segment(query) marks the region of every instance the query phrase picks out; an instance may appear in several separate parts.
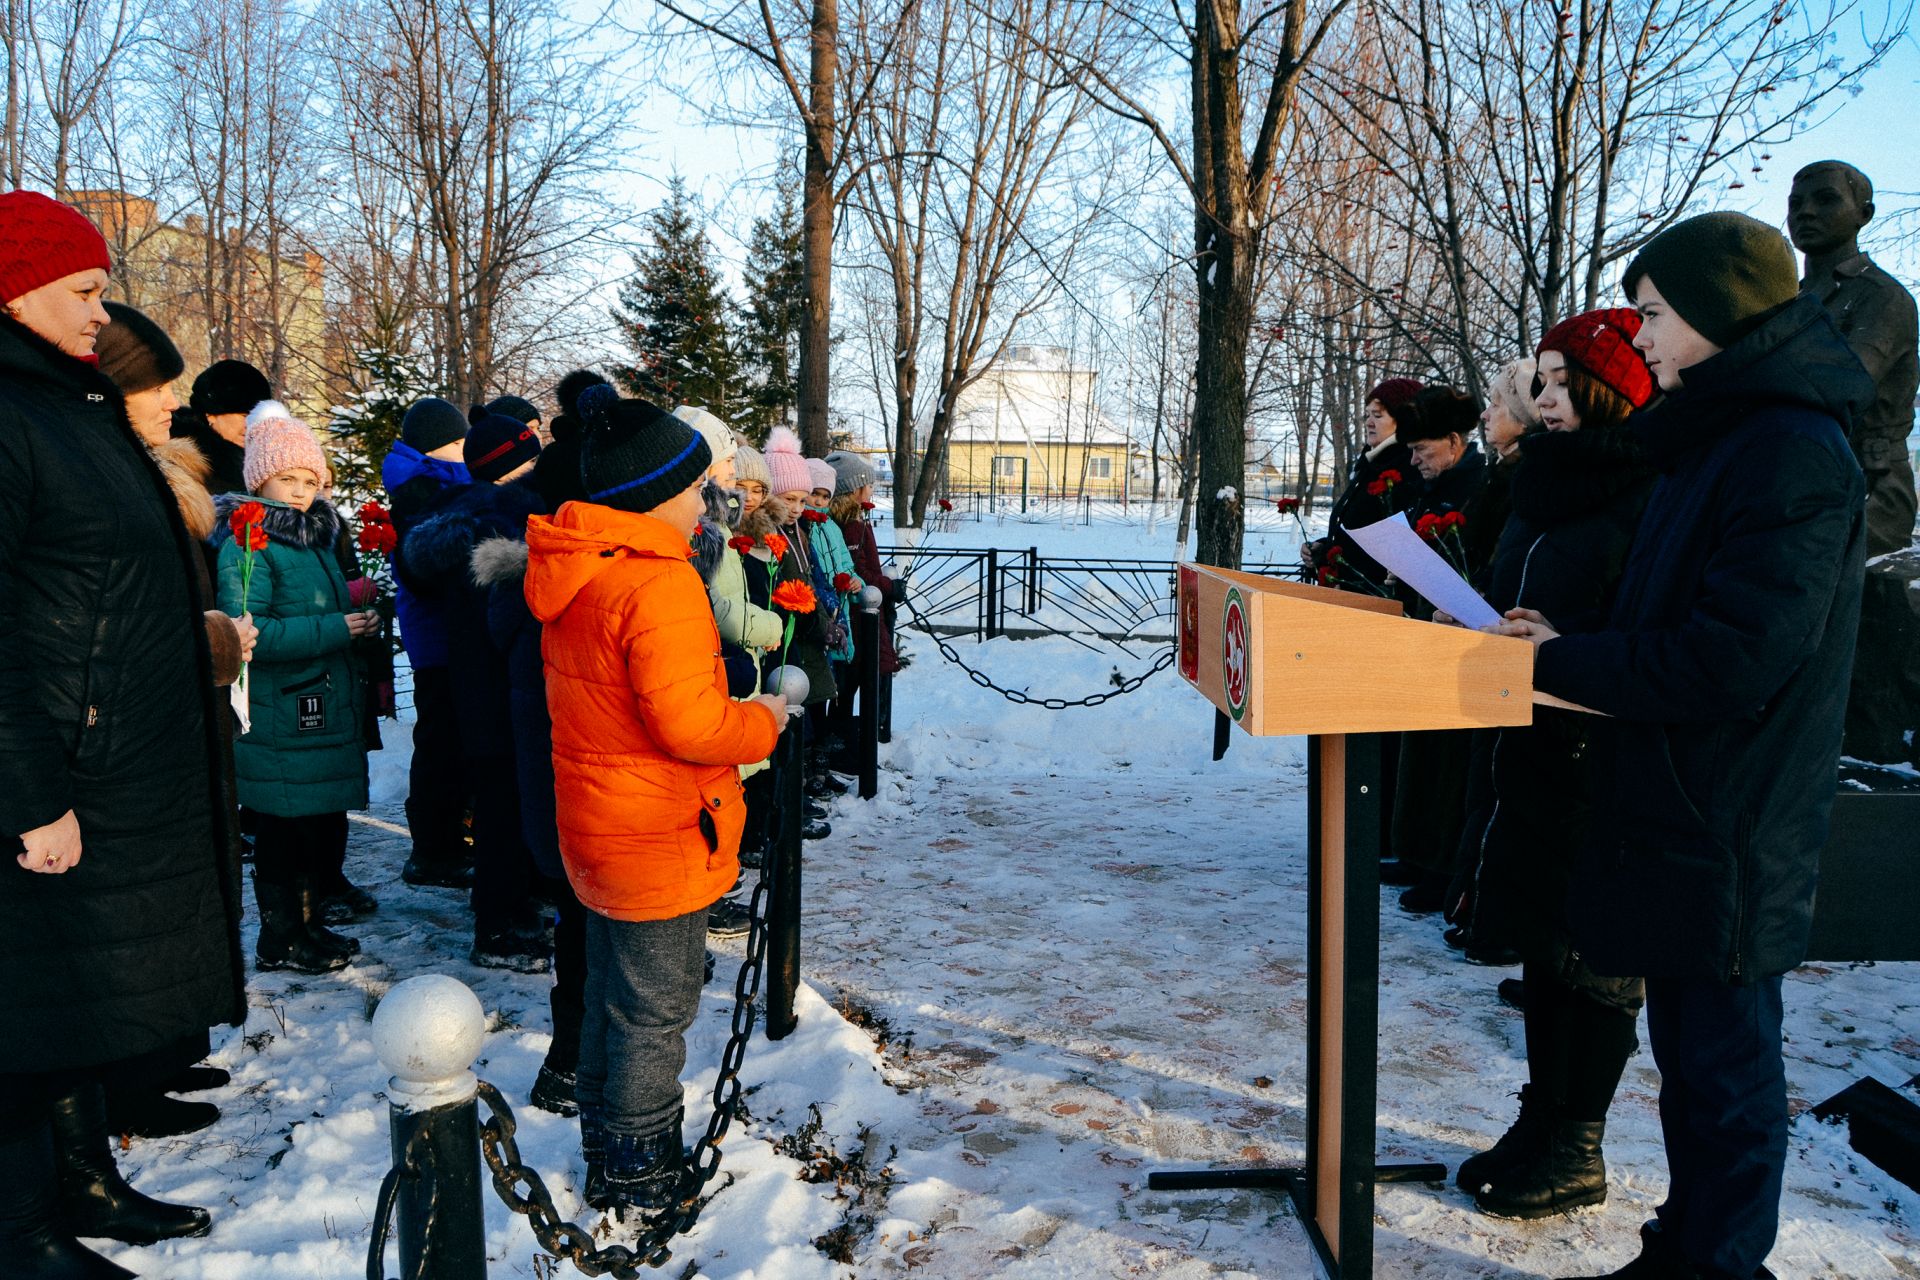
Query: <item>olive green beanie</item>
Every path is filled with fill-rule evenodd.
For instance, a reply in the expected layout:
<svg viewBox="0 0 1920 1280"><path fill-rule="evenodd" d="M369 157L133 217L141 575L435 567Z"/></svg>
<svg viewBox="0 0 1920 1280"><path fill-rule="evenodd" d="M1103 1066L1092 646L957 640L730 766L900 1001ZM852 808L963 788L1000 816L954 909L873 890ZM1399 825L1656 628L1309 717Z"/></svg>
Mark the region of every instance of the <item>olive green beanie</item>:
<svg viewBox="0 0 1920 1280"><path fill-rule="evenodd" d="M1753 329L1768 313L1796 297L1799 287L1797 263L1787 240L1777 229L1741 213L1714 212L1684 220L1651 239L1628 265L1623 285L1631 303L1640 279L1650 277L1664 299L1691 327L1719 347L1728 348Z"/></svg>

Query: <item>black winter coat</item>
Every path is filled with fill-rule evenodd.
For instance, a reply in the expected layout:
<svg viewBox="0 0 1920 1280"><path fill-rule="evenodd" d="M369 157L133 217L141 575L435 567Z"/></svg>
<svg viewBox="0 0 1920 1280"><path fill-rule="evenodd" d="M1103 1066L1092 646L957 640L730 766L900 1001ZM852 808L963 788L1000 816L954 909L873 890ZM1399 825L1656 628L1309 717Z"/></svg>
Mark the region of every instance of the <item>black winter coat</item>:
<svg viewBox="0 0 1920 1280"><path fill-rule="evenodd" d="M1563 618L1604 618L1622 574L1654 478L1635 433L1622 427L1540 433L1521 440L1521 461L1513 469L1513 508L1494 556L1488 582L1488 602L1497 610L1531 607L1558 625ZM1492 797L1489 809L1466 836L1478 865L1473 923L1476 942L1514 946L1536 961L1564 963L1568 949L1565 902L1572 864L1589 828L1588 741L1597 721L1592 715L1545 707L1537 709L1532 726L1493 730L1485 777L1473 783ZM1580 986L1582 974L1565 975Z"/></svg>
<svg viewBox="0 0 1920 1280"><path fill-rule="evenodd" d="M1409 448L1395 439L1375 457L1363 450L1350 464L1347 482L1329 510L1328 536L1313 543L1313 563L1317 567L1327 564L1326 551L1333 544L1341 544L1347 565L1378 584L1384 585L1385 568L1360 551L1343 531L1355 527L1365 527L1412 507L1424 488L1422 478L1413 465ZM1369 493L1371 484L1388 471L1396 472L1400 478L1380 495ZM1350 582L1342 585L1372 595L1365 586Z"/></svg>
<svg viewBox="0 0 1920 1280"><path fill-rule="evenodd" d="M125 420L123 398L111 381L14 322L0 318L0 827L11 837L76 813L83 859L64 875L41 875L0 861L0 961L15 977L0 994L0 1024L8 1028L8 1071L37 1072L107 1064L148 1052L244 1016L243 975L235 972L231 913L220 882L227 832L219 796L216 715L227 714L213 689L202 602L196 598L193 545L164 478Z"/></svg>
<svg viewBox="0 0 1920 1280"><path fill-rule="evenodd" d="M1468 521L1468 529L1477 520L1483 523L1504 522L1504 514L1484 501L1491 471L1485 453L1470 443L1459 460L1449 469L1425 484L1414 504L1405 512L1410 525L1427 515L1444 515L1459 511ZM1409 587L1399 583L1394 589L1410 616L1426 620L1432 617L1433 607ZM1458 534L1448 534L1442 550L1451 563L1470 555L1474 542L1463 528ZM1483 566L1468 558L1464 566L1464 576L1471 581Z"/></svg>
<svg viewBox="0 0 1920 1280"><path fill-rule="evenodd" d="M511 756L513 748L508 665L488 633L489 592L473 579L471 558L477 544L499 536L524 541L527 516L545 511L539 493L524 479L505 485L475 483L445 490L400 542L394 568L420 604L435 612L443 625L464 758L470 761Z"/></svg>
<svg viewBox="0 0 1920 1280"><path fill-rule="evenodd" d="M516 778L519 786L522 835L542 876L565 879L558 839L555 779L552 757L552 724L547 704L545 674L541 650L541 625L527 605L524 588L529 550L524 539L501 536L483 540L472 553L471 567L474 581L486 594L486 631L504 665L508 682L508 701Z"/></svg>
<svg viewBox="0 0 1920 1280"><path fill-rule="evenodd" d="M1590 838L1574 874L1570 913L1576 944L1597 973L1741 981L1785 972L1804 959L1821 847L1825 843L1860 606L1864 553L1864 481L1845 440L1848 426L1875 390L1816 299L1805 297L1787 305L1733 347L1685 372L1686 388L1629 420L1659 473L1604 631L1558 637L1538 649L1536 687L1609 714L1595 728L1597 800Z"/></svg>

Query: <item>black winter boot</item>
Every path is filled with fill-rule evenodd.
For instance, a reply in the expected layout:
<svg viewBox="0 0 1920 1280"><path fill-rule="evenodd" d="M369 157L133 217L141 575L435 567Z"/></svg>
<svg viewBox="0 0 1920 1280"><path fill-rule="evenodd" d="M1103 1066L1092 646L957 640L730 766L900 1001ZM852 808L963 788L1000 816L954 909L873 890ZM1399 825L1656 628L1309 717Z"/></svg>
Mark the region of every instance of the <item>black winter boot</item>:
<svg viewBox="0 0 1920 1280"><path fill-rule="evenodd" d="M262 880L256 871L254 885L261 923L255 951L256 967L262 971L286 970L308 974L321 974L342 969L348 962L347 955L323 949L308 932L303 916L301 891L294 882Z"/></svg>
<svg viewBox="0 0 1920 1280"><path fill-rule="evenodd" d="M637 1210L642 1220L661 1215L680 1203L687 1166L682 1136L683 1113L677 1109L669 1125L657 1133L641 1136L607 1133L605 1175L609 1206L625 1220L627 1210Z"/></svg>
<svg viewBox="0 0 1920 1280"><path fill-rule="evenodd" d="M216 1104L174 1098L154 1086L135 1088L117 1087L110 1092L107 1100L109 1129L112 1134L146 1138L177 1136L195 1132L210 1126L220 1118L221 1112Z"/></svg>
<svg viewBox="0 0 1920 1280"><path fill-rule="evenodd" d="M313 877L301 876L294 881L295 893L306 934L316 950L348 960L358 954L361 948L358 940L335 932L325 926L323 898Z"/></svg>
<svg viewBox="0 0 1920 1280"><path fill-rule="evenodd" d="M1517 1119L1505 1134L1489 1149L1469 1157L1460 1165L1455 1178L1456 1185L1471 1193L1478 1193L1487 1182L1497 1179L1544 1148L1547 1129L1551 1118L1551 1105L1535 1093L1531 1085L1523 1085L1519 1095L1520 1109Z"/></svg>
<svg viewBox="0 0 1920 1280"><path fill-rule="evenodd" d="M120 1175L110 1149L103 1091L98 1084L83 1085L52 1103L54 1145L58 1190L58 1214L61 1225L78 1236L110 1238L137 1245L149 1245L162 1240L202 1236L210 1231L210 1216L205 1209L159 1202L133 1189Z"/></svg>
<svg viewBox="0 0 1920 1280"><path fill-rule="evenodd" d="M1643 1224L1641 1228L1642 1251L1639 1256L1622 1268L1602 1276L1586 1277L1581 1280L1698 1280L1699 1274L1668 1241L1658 1221L1654 1220ZM1763 1268L1759 1276L1772 1280L1772 1273Z"/></svg>
<svg viewBox="0 0 1920 1280"><path fill-rule="evenodd" d="M1545 1147L1504 1174L1497 1175L1475 1194L1476 1205L1484 1212L1496 1216L1528 1219L1539 1218L1607 1200L1607 1178L1602 1149L1605 1121L1585 1122L1556 1117L1546 1125Z"/></svg>
<svg viewBox="0 0 1920 1280"><path fill-rule="evenodd" d="M0 1261L11 1280L129 1280L136 1275L84 1247L56 1217L56 1179L51 1129L44 1119L0 1137L0 1224Z"/></svg>

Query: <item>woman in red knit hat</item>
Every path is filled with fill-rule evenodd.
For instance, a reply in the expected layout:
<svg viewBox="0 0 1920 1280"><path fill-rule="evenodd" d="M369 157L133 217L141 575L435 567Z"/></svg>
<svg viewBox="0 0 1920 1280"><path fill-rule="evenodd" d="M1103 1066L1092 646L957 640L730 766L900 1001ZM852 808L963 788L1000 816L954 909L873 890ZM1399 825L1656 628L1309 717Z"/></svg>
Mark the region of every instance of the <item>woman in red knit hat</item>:
<svg viewBox="0 0 1920 1280"><path fill-rule="evenodd" d="M1564 912L1573 860L1584 841L1589 819L1587 764L1595 716L1540 707L1531 726L1497 730L1474 789L1493 801L1462 841L1477 863L1468 939L1477 949L1517 951L1522 959L1528 1079L1520 1094L1520 1118L1492 1148L1464 1161L1456 1177L1484 1212L1529 1219L1604 1200L1608 1189L1602 1146L1606 1115L1625 1065L1636 1049L1636 1017L1644 996L1640 979L1596 976L1572 946ZM1531 608L1569 626L1606 617L1653 482L1653 473L1626 419L1653 398L1653 377L1633 343L1642 321L1632 309L1608 309L1574 316L1551 329L1538 347L1534 405L1548 430L1523 438L1512 484L1513 508L1495 552L1487 596L1496 609Z"/></svg>
<svg viewBox="0 0 1920 1280"><path fill-rule="evenodd" d="M245 1015L219 875L224 837L215 703L205 620L194 587L196 548L161 473L129 424L122 392L96 368L95 338L110 319L101 304L110 262L105 241L81 213L35 192L0 193L0 604L0 825L17 850L0 881L0 931L12 980L0 993L0 1017L12 1044L0 1092L0 1272L14 1280L123 1277L132 1274L78 1244L79 1235L144 1244L208 1231L207 1211L150 1200L121 1180L110 1151L100 1071Z"/></svg>

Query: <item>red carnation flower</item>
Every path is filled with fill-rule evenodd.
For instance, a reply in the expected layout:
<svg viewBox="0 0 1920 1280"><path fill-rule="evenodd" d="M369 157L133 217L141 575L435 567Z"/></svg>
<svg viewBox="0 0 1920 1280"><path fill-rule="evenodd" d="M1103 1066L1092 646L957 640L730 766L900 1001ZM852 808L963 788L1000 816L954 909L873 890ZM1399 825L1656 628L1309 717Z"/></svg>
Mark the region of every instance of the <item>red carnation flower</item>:
<svg viewBox="0 0 1920 1280"><path fill-rule="evenodd" d="M247 551L257 552L266 550L269 540L263 528L259 525L251 525L246 528L244 535L244 545Z"/></svg>
<svg viewBox="0 0 1920 1280"><path fill-rule="evenodd" d="M1344 548L1338 543L1329 546L1327 553L1328 560L1334 562L1339 562L1344 560L1345 556Z"/></svg>
<svg viewBox="0 0 1920 1280"><path fill-rule="evenodd" d="M1440 516L1436 522L1436 527L1441 530L1456 529L1463 528L1466 522L1464 513L1459 511L1452 511Z"/></svg>
<svg viewBox="0 0 1920 1280"><path fill-rule="evenodd" d="M944 512L950 512L954 509L951 501L943 498L939 500L939 508Z"/></svg>
<svg viewBox="0 0 1920 1280"><path fill-rule="evenodd" d="M247 501L236 506L229 518L230 527L237 541L245 537L244 530L249 526L259 525L265 519L265 508L262 503L255 501Z"/></svg>
<svg viewBox="0 0 1920 1280"><path fill-rule="evenodd" d="M750 552L756 544L756 540L752 536L742 535L737 535L729 539L727 546L739 553L744 554Z"/></svg>
<svg viewBox="0 0 1920 1280"><path fill-rule="evenodd" d="M1335 584L1337 577L1336 569L1329 565L1320 567L1317 572L1319 585L1331 587Z"/></svg>
<svg viewBox="0 0 1920 1280"><path fill-rule="evenodd" d="M1381 473L1378 479L1390 488L1402 482L1404 477L1398 469L1387 469Z"/></svg>
<svg viewBox="0 0 1920 1280"><path fill-rule="evenodd" d="M1385 494L1389 487L1383 478L1377 478L1367 483L1366 492L1371 496L1381 496Z"/></svg>
<svg viewBox="0 0 1920 1280"><path fill-rule="evenodd" d="M835 590L843 594L847 594L853 591L855 587L855 582L852 576L844 572L836 574L832 581Z"/></svg>
<svg viewBox="0 0 1920 1280"><path fill-rule="evenodd" d="M391 515L379 502L369 501L359 507L358 516L363 522L372 523L391 524Z"/></svg>
<svg viewBox="0 0 1920 1280"><path fill-rule="evenodd" d="M783 559L789 548L788 540L782 534L770 532L764 536L762 540L776 560Z"/></svg>
<svg viewBox="0 0 1920 1280"><path fill-rule="evenodd" d="M829 519L825 512L811 508L801 511L800 519L810 523L823 524Z"/></svg>
<svg viewBox="0 0 1920 1280"><path fill-rule="evenodd" d="M1414 526L1415 532L1425 539L1431 540L1437 537L1441 528L1440 517L1433 514L1427 514L1419 517Z"/></svg>
<svg viewBox="0 0 1920 1280"><path fill-rule="evenodd" d="M1301 500L1296 497L1283 497L1276 500L1276 509L1281 514L1292 514L1298 511L1301 505Z"/></svg>
<svg viewBox="0 0 1920 1280"><path fill-rule="evenodd" d="M872 502L868 501L860 503L860 507L862 511L871 511L876 509L876 504Z"/></svg>

